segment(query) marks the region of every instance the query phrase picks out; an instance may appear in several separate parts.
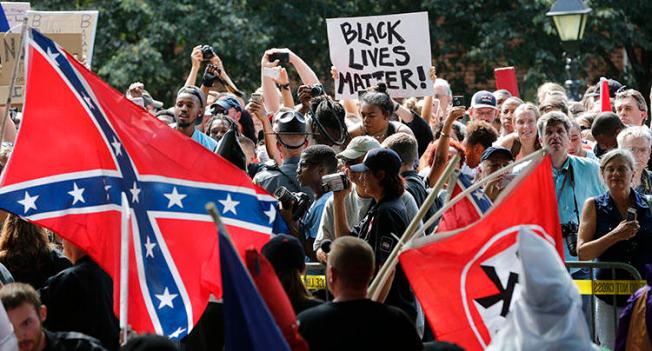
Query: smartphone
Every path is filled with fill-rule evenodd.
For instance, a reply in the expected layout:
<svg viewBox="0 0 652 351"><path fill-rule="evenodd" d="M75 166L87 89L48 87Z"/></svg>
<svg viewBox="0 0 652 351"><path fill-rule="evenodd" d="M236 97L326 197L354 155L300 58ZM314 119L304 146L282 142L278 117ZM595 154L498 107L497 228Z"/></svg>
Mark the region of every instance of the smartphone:
<svg viewBox="0 0 652 351"><path fill-rule="evenodd" d="M289 62L289 53L285 52L275 52L269 56L269 61L271 62L275 62L273 61L278 60L280 65L282 66L286 66Z"/></svg>
<svg viewBox="0 0 652 351"><path fill-rule="evenodd" d="M453 96L452 102L453 106L454 107L461 106L465 106L464 103L464 97L462 96Z"/></svg>
<svg viewBox="0 0 652 351"><path fill-rule="evenodd" d="M258 103L262 103L263 99L263 95L259 93L252 93L250 97L251 101Z"/></svg>
<svg viewBox="0 0 652 351"><path fill-rule="evenodd" d="M263 67L263 74L266 78L267 77L277 80L280 78L280 69L277 67L272 68L268 67Z"/></svg>
<svg viewBox="0 0 652 351"><path fill-rule="evenodd" d="M629 207L627 211L627 221L632 221L636 220L637 216L636 210L637 209Z"/></svg>

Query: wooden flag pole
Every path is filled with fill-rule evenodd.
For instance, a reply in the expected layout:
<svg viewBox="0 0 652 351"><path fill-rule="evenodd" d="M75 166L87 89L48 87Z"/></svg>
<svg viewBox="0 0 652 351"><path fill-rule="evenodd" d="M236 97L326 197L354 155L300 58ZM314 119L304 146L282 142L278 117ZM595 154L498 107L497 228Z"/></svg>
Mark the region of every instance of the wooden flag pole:
<svg viewBox="0 0 652 351"><path fill-rule="evenodd" d="M5 105L5 109L3 117L2 124L0 127L0 141L4 141L4 135L11 105L11 99L14 88L19 65L20 65L20 56L24 49L23 46L24 38L26 33L27 25L27 17L24 17L22 25L21 34L17 50L18 56L14 64L12 75ZM25 57L24 53L22 57Z"/></svg>

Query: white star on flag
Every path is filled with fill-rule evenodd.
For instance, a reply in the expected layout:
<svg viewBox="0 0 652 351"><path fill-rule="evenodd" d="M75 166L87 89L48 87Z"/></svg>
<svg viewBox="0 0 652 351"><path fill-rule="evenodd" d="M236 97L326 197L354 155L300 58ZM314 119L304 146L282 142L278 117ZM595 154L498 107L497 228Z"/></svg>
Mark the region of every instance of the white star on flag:
<svg viewBox="0 0 652 351"><path fill-rule="evenodd" d="M230 194L227 194L227 196L226 200L219 200L220 203L224 206L223 213L224 215L228 212L232 212L233 214L237 215L236 207L240 202L232 200Z"/></svg>
<svg viewBox="0 0 652 351"><path fill-rule="evenodd" d="M163 307L167 306L171 308L174 308L172 301L179 295L175 294L170 294L168 288L166 287L163 294L155 294L156 298L158 298L160 301L158 308L159 309L163 308Z"/></svg>
<svg viewBox="0 0 652 351"><path fill-rule="evenodd" d="M264 213L269 219L269 224L273 223L275 219L276 215L276 210L274 205L272 204L270 204L270 208L268 211L264 211Z"/></svg>
<svg viewBox="0 0 652 351"><path fill-rule="evenodd" d="M169 338L177 338L179 337L181 333L185 331L185 328L179 327L176 331L169 335Z"/></svg>
<svg viewBox="0 0 652 351"><path fill-rule="evenodd" d="M114 135L113 138L113 142L112 140L111 145L115 150L115 152L114 152L116 156L120 156L121 154L121 145L115 137Z"/></svg>
<svg viewBox="0 0 652 351"><path fill-rule="evenodd" d="M59 66L59 62L58 64L57 59L60 54L58 53L54 53L50 50L49 46L46 51L47 51L47 54L54 63L58 66Z"/></svg>
<svg viewBox="0 0 652 351"><path fill-rule="evenodd" d="M95 108L91 102L91 101L90 97L87 96L83 93L81 94L87 105L90 109L94 109Z"/></svg>
<svg viewBox="0 0 652 351"><path fill-rule="evenodd" d="M35 203L39 196L38 195L32 196L26 191L25 196L23 200L19 200L18 203L24 206L24 213L27 213L28 210L31 209L37 210Z"/></svg>
<svg viewBox="0 0 652 351"><path fill-rule="evenodd" d="M137 187L137 183L135 181L131 189L128 190L131 192L132 196L132 203L140 202L138 197L141 191L141 189Z"/></svg>
<svg viewBox="0 0 652 351"><path fill-rule="evenodd" d="M149 236L147 236L147 239L145 244L146 252L146 257L154 257L153 250L153 248L157 246L157 244L156 243L152 243Z"/></svg>
<svg viewBox="0 0 652 351"><path fill-rule="evenodd" d="M79 201L85 204L85 200L83 196L83 192L85 191L85 188L79 188L76 183L75 181L73 184L73 190L68 192L69 195L73 196L73 201L72 205L74 205Z"/></svg>
<svg viewBox="0 0 652 351"><path fill-rule="evenodd" d="M168 207L169 208L176 205L180 207L181 208L183 208L182 200L188 195L184 194L179 194L176 187L173 187L173 189L171 193L164 193L163 195L169 200Z"/></svg>

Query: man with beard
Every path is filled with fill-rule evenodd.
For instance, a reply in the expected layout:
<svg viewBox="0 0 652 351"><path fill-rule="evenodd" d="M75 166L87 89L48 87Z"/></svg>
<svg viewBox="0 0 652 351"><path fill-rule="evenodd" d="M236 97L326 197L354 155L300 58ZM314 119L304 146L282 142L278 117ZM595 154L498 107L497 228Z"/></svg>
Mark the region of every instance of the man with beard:
<svg viewBox="0 0 652 351"><path fill-rule="evenodd" d="M198 125L203 117L205 100L205 95L199 88L192 86L185 86L178 91L174 112L176 117L177 123L175 128L183 134L191 138L214 153L217 147L217 142L194 127Z"/></svg>
<svg viewBox="0 0 652 351"><path fill-rule="evenodd" d="M95 351L107 350L95 339L78 332L51 332L42 326L47 314L47 309L41 302L37 293L30 285L21 283L12 283L1 287L0 292L0 298L15 332L20 351L66 350Z"/></svg>

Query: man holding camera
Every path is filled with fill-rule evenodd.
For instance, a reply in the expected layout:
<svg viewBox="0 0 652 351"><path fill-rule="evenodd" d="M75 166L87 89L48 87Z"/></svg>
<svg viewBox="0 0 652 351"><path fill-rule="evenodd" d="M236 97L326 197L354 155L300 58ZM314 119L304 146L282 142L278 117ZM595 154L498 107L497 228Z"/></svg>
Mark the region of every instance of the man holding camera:
<svg viewBox="0 0 652 351"><path fill-rule="evenodd" d="M308 187L299 185L297 174L297 169L302 151L308 146L308 137L306 131L306 123L302 114L294 111L282 111L276 117L276 123L273 129L276 137L276 146L282 157L283 161L282 165L272 164L266 164L265 169L259 172L254 178L254 183L259 185L270 193L275 193L278 188L282 186L294 193L303 192L313 197L313 191Z"/></svg>
<svg viewBox="0 0 652 351"><path fill-rule="evenodd" d="M315 199L305 213L296 213L294 206L286 206L286 203L282 203L283 209L280 211L287 224L291 234L298 237L304 245L304 249L307 255L312 261L316 261L315 252L313 249L313 243L317 235L325 203L332 197L332 190L341 190L344 184L342 182L346 179L335 177L324 177L336 172L337 168L337 162L336 155L333 149L325 145L314 145L307 148L302 152L298 165L297 174L300 185L310 187L314 193ZM298 215L302 218L297 220Z"/></svg>

